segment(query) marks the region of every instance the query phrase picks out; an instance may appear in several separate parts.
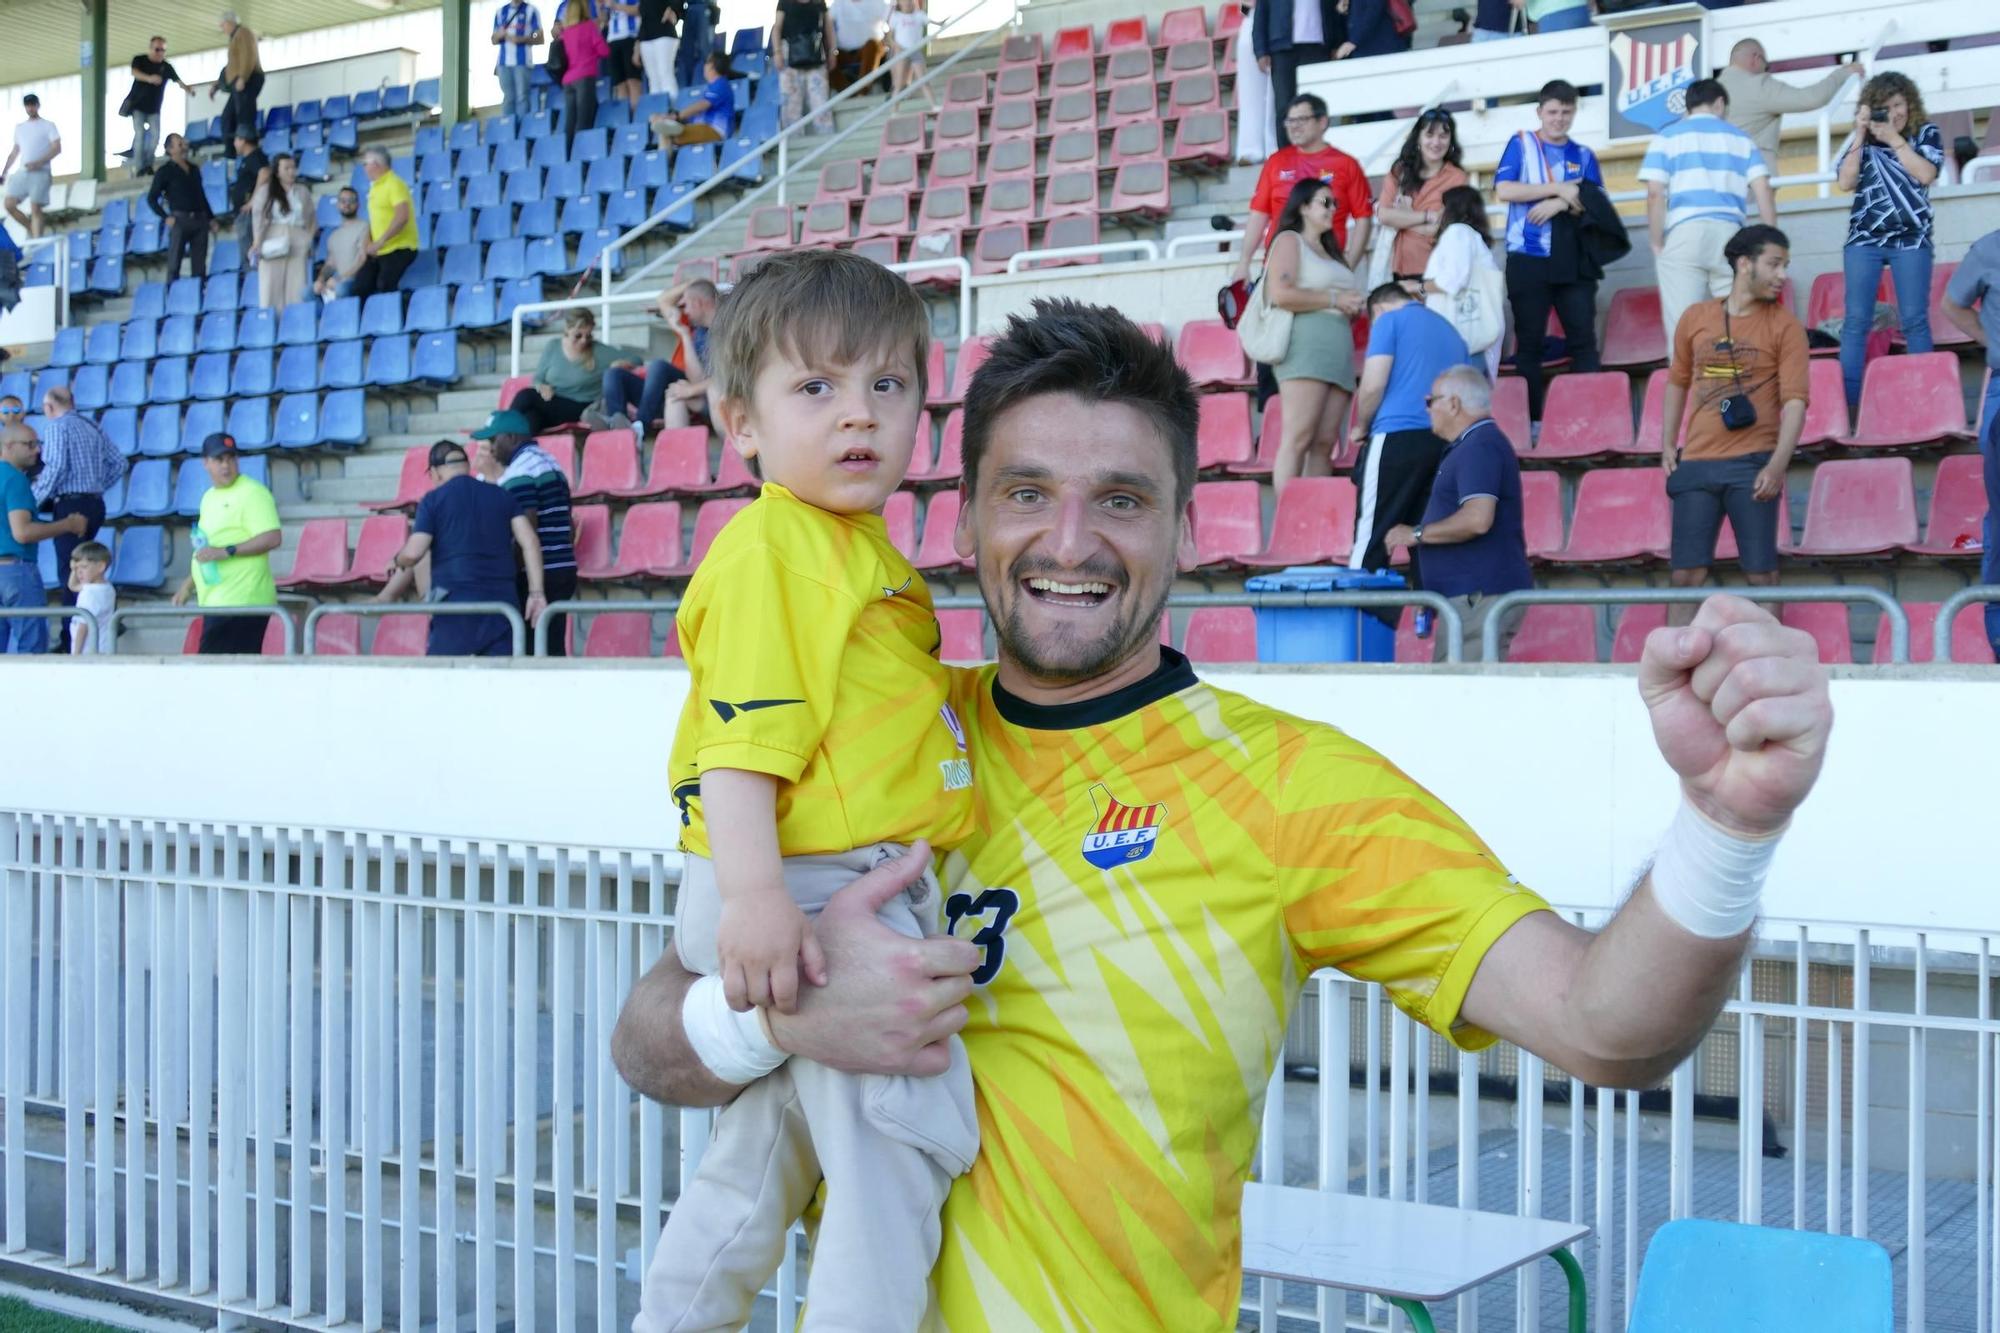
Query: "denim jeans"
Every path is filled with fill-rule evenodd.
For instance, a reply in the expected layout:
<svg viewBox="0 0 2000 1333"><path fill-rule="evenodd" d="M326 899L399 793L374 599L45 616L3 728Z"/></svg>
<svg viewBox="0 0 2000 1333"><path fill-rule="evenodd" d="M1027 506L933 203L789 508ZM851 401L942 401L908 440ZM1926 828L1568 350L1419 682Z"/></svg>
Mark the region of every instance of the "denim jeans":
<svg viewBox="0 0 2000 1333"><path fill-rule="evenodd" d="M697 0L688 6L681 25L680 44L676 53L675 72L678 84L682 89L703 85L703 65L714 42L709 5Z"/></svg>
<svg viewBox="0 0 2000 1333"><path fill-rule="evenodd" d="M1844 314L1840 338L1840 360L1846 396L1851 409L1859 404L1865 367L1865 343L1873 323L1877 289L1884 264L1891 273L1902 333L1909 353L1929 352L1934 348L1928 315L1933 256L1931 247L1891 248L1869 245L1848 245L1844 251Z"/></svg>
<svg viewBox="0 0 2000 1333"><path fill-rule="evenodd" d="M0 565L0 607L41 607L47 605L46 596L36 560L31 556ZM0 618L0 653L25 655L47 653L49 642L49 622L44 618Z"/></svg>
<svg viewBox="0 0 2000 1333"><path fill-rule="evenodd" d="M151 171L155 164L155 152L159 137L160 112L156 111L149 112L135 111L129 115L133 128L133 144L129 162L133 171Z"/></svg>
<svg viewBox="0 0 2000 1333"><path fill-rule="evenodd" d="M615 367L606 370L602 379L603 411L607 417L623 415L643 430L663 418L666 391L671 384L686 378L684 373L663 359L654 359L647 364L643 378L637 372Z"/></svg>
<svg viewBox="0 0 2000 1333"><path fill-rule="evenodd" d="M503 114L516 117L528 115L532 109L531 92L534 66L530 64L500 66L497 72L503 95Z"/></svg>

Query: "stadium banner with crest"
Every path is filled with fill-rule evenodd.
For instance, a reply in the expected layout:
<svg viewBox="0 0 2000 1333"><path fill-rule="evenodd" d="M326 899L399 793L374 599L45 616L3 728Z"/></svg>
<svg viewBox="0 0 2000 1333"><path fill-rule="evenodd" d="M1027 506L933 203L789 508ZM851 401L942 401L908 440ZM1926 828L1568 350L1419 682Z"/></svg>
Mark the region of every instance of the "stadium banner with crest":
<svg viewBox="0 0 2000 1333"><path fill-rule="evenodd" d="M1707 10L1696 4L1680 4L1600 17L1599 22L1610 30L1607 93L1609 104L1609 138L1613 141L1649 137L1685 115L1687 86L1709 73Z"/></svg>

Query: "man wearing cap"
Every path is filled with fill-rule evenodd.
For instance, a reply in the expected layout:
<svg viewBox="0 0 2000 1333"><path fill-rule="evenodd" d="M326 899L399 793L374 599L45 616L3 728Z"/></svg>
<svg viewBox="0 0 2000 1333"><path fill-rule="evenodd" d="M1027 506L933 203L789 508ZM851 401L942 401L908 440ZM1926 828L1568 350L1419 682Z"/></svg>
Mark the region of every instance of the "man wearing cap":
<svg viewBox="0 0 2000 1333"><path fill-rule="evenodd" d="M15 416L8 416L0 435L0 513L6 520L0 527L0 607L45 607L46 597L37 562L37 542L63 536L81 536L86 520L82 514L73 514L50 523L35 520L36 503L28 477L41 463L39 439ZM38 654L48 650L48 623L42 619L0 618L0 654Z"/></svg>
<svg viewBox="0 0 2000 1333"><path fill-rule="evenodd" d="M473 478L466 447L454 440L439 440L429 450L428 469L434 485L418 505L410 537L392 560L390 581L376 599L380 603L399 601L417 580L417 567L429 560L429 603L499 602L518 606L531 626L546 607L540 543L534 526L524 514L511 491ZM503 616L432 616L428 633L427 656L506 656L512 653L511 629ZM514 549L519 550L527 594L524 602L516 599Z"/></svg>
<svg viewBox="0 0 2000 1333"><path fill-rule="evenodd" d="M513 497L520 512L533 524L539 541L543 586L548 602L574 598L578 582L570 488L564 472L534 440L530 423L519 413L503 409L492 414L484 426L473 432L473 439L490 442L491 457L503 467L498 484ZM549 655L560 656L567 654L567 616L563 614L551 622L548 635ZM527 568L516 575L516 604L526 606L533 591Z"/></svg>
<svg viewBox="0 0 2000 1333"><path fill-rule="evenodd" d="M4 205L8 214L28 231L30 237L41 237L45 231L44 216L52 181L51 162L62 150L60 135L53 123L41 117L39 98L31 92L22 98L26 119L16 128L13 147L0 171L0 183L4 183ZM31 210L25 215L17 205L25 198Z"/></svg>
<svg viewBox="0 0 2000 1333"><path fill-rule="evenodd" d="M92 421L74 410L74 399L68 387L52 386L43 395L42 470L33 480L33 492L38 505L59 520L74 514L84 516L86 528L75 535L65 534L55 538L55 568L67 573L71 554L80 541L95 539L105 516L104 494L126 474L126 462L116 447ZM76 605L76 594L64 582L61 599L68 605ZM68 652L68 622L63 622L59 634L61 651Z"/></svg>
<svg viewBox="0 0 2000 1333"><path fill-rule="evenodd" d="M212 486L202 497L190 574L173 596L173 605L185 605L192 595L201 607L276 607L276 587L267 556L281 544L280 524L274 499L264 484L240 474L240 453L232 435L219 432L205 437L201 456ZM241 615L204 616L199 652L204 655L260 653L269 616Z"/></svg>

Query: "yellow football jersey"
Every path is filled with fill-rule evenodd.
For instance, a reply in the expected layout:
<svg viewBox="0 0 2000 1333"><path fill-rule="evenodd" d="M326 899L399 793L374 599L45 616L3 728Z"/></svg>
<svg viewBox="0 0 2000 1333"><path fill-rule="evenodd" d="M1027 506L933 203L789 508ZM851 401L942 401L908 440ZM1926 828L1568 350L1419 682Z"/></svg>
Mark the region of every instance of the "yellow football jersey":
<svg viewBox="0 0 2000 1333"><path fill-rule="evenodd" d="M675 619L692 680L670 756L671 790L682 817L682 848L706 857L711 847L700 801L700 774L723 767L771 774L778 779L778 843L784 855L829 854L877 842L928 839L941 848L955 845L971 830L971 772L962 728L947 702L947 672L937 659L939 632L927 585L891 543L880 516L834 514L800 501L781 485L766 483L759 498L724 526L693 578Z"/></svg>
<svg viewBox="0 0 2000 1333"><path fill-rule="evenodd" d="M1185 659L1167 649L1155 676L1109 697L1054 708L1032 705L996 688L993 667L954 674L953 697L970 730L978 832L945 861L947 926L985 949L964 1035L977 1090L982 1153L947 1201L931 1328L957 1333L1158 1329L1181 1333L1234 1329L1241 1286L1240 1194L1252 1161L1267 1083L1302 979L1321 965L1385 985L1403 1010L1468 1049L1491 1043L1490 1035L1458 1024L1458 1010L1484 952L1516 921L1546 904L1514 881L1460 818L1374 751L1339 732L1197 682Z"/></svg>

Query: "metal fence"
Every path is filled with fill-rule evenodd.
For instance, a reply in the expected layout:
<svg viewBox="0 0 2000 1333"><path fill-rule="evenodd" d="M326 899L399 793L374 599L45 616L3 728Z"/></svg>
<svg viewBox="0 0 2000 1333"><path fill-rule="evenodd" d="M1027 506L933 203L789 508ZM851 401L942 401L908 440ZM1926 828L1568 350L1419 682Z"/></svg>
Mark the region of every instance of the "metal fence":
<svg viewBox="0 0 2000 1333"><path fill-rule="evenodd" d="M0 813L1 1259L126 1293L306 1328L627 1328L671 1188L697 1161L707 1118L639 1101L610 1066L607 1037L624 993L665 944L676 858L658 853L483 842L416 834ZM1660 1094L1593 1091L1511 1047L1462 1056L1404 1018L1376 988L1323 973L1309 980L1292 1027L1292 1078L1273 1077L1257 1171L1269 1181L1580 1219L1596 1228L1578 1252L1590 1274L1598 1329L1620 1326L1646 1237L1666 1216L1704 1215L1876 1237L1894 1251L1906 1328L1982 1332L1993 1326L1995 1268L1993 934L1772 920L1720 1027ZM1363 1298L1257 1283L1244 1307L1258 1329L1382 1325ZM1526 1329L1562 1318L1555 1290L1507 1281L1460 1298L1453 1328ZM754 1327L788 1329L802 1276L787 1264Z"/></svg>

